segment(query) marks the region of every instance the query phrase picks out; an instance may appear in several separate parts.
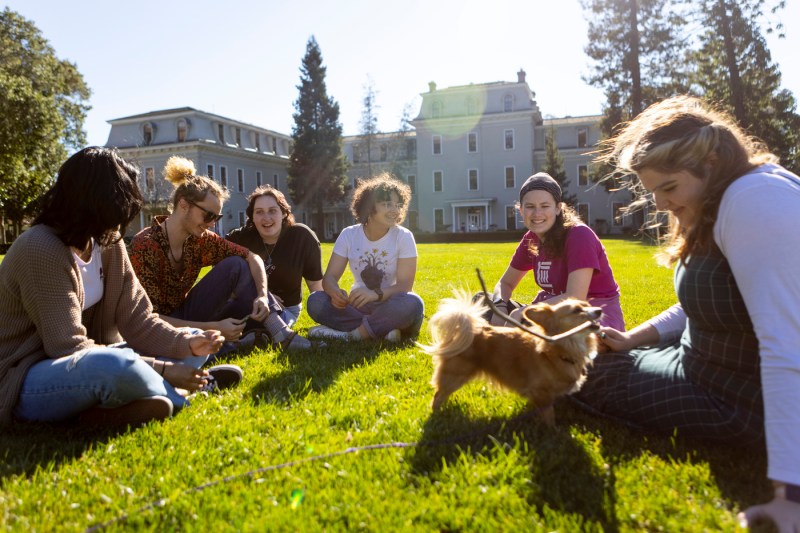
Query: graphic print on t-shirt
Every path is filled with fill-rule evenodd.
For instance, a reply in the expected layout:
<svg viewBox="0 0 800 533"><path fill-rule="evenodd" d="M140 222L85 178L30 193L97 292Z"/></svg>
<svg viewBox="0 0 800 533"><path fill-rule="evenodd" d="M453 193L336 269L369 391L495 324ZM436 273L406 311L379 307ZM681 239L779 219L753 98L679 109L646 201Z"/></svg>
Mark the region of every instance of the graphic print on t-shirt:
<svg viewBox="0 0 800 533"><path fill-rule="evenodd" d="M544 289L553 287L549 280L549 275L552 261L541 261L538 265L536 276L537 283L540 287Z"/></svg>
<svg viewBox="0 0 800 533"><path fill-rule="evenodd" d="M386 263L385 259L389 254L385 251L380 251L376 248L364 252L359 259L359 266L366 265L360 273L362 281L367 288L373 290L381 287L381 283L385 275L385 269Z"/></svg>

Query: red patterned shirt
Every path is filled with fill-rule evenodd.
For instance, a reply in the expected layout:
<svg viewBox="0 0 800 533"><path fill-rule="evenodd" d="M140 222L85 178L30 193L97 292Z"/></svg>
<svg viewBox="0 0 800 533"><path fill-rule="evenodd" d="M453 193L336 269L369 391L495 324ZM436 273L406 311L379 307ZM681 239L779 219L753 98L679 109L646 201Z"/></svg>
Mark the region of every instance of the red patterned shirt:
<svg viewBox="0 0 800 533"><path fill-rule="evenodd" d="M167 217L163 215L154 217L152 225L138 233L132 240L130 258L138 278L145 289L153 305L154 311L160 314L168 315L182 304L187 294L194 284L202 268L208 266L214 266L226 257L234 256L247 257L249 250L224 239L207 229L201 237L189 236L183 246L183 269L180 273L169 261L169 245L161 225Z"/></svg>

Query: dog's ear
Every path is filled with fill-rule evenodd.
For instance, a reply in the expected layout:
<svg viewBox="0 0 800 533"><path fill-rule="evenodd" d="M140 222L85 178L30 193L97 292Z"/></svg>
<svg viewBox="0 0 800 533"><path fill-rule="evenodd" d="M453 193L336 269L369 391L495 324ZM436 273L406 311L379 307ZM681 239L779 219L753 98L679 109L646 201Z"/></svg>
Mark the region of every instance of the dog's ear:
<svg viewBox="0 0 800 533"><path fill-rule="evenodd" d="M553 315L552 307L550 305L543 303L527 306L523 309L522 313L525 318L530 321L542 325Z"/></svg>

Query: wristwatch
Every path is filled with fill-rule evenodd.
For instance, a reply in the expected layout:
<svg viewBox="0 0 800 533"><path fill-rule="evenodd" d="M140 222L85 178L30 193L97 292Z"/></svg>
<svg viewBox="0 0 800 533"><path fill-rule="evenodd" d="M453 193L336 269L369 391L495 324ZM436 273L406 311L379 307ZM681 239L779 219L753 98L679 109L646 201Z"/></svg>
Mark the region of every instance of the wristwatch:
<svg viewBox="0 0 800 533"><path fill-rule="evenodd" d="M383 297L383 292L381 288L380 287L373 289L376 294L377 294L378 298L378 302L382 301Z"/></svg>

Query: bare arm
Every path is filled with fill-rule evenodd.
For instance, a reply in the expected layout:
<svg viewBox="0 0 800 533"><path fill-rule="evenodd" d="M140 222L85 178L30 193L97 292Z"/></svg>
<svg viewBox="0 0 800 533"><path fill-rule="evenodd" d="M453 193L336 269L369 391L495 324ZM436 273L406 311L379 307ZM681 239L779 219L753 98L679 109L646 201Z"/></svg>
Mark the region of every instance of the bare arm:
<svg viewBox="0 0 800 533"><path fill-rule="evenodd" d="M246 259L257 290L257 297L254 301L251 316L254 320L261 321L267 318L269 311L267 277L263 261L259 256L249 251Z"/></svg>
<svg viewBox="0 0 800 533"><path fill-rule="evenodd" d="M565 292L547 300L547 304L554 304L559 302L568 298L575 298L581 300L587 300L588 296L588 292L594 270L593 268L580 268L569 273Z"/></svg>
<svg viewBox="0 0 800 533"><path fill-rule="evenodd" d="M322 280L316 280L314 281L306 279L306 284L309 291L310 292L315 292L324 290L323 287Z"/></svg>
<svg viewBox="0 0 800 533"><path fill-rule="evenodd" d="M501 278L498 282L494 290L495 294L499 294L500 298L505 301L511 299L513 292L525 276L527 272L518 270L510 266L509 265Z"/></svg>
<svg viewBox="0 0 800 533"><path fill-rule="evenodd" d="M205 330L212 330L219 331L226 340L231 341L239 339L246 323L246 317L232 317L217 321L213 321L205 322L186 320L163 315L159 315L160 318L174 327L190 327Z"/></svg>
<svg viewBox="0 0 800 533"><path fill-rule="evenodd" d="M321 283L323 289L331 298L333 305L339 308L344 308L348 303L348 292L340 288L338 283L345 270L348 261L346 257L339 256L338 254L332 253L327 267Z"/></svg>

